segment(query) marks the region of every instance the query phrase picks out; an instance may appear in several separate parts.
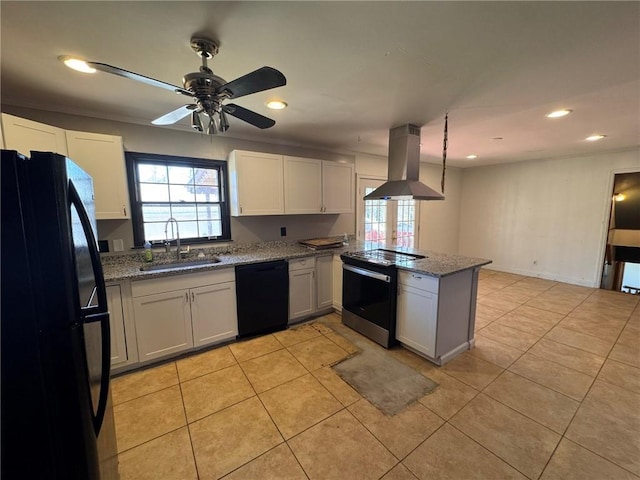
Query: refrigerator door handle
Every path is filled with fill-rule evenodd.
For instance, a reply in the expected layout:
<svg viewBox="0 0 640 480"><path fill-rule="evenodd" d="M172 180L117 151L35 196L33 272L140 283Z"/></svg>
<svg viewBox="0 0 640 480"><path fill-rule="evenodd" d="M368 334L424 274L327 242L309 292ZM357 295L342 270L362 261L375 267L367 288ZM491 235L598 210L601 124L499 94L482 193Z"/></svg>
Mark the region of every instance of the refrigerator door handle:
<svg viewBox="0 0 640 480"><path fill-rule="evenodd" d="M101 354L102 354L99 398L94 419L94 432L98 435L103 422L107 406L110 375L111 347L109 314L107 304L106 288L96 240L92 228L90 220L73 182L69 182L69 188L70 202L75 206L82 225L83 230L86 236L96 284L96 292L98 299L98 309L88 308L83 316L83 321L87 323L100 321L101 325Z"/></svg>

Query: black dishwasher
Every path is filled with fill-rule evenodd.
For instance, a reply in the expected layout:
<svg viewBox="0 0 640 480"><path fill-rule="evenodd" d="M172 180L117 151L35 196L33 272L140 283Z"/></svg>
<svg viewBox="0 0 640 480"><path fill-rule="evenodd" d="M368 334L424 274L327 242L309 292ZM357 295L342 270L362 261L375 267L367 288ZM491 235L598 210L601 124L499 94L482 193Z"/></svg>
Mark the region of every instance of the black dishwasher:
<svg viewBox="0 0 640 480"><path fill-rule="evenodd" d="M288 263L283 260L235 266L236 283L238 327L239 337L243 337L285 329L288 322L289 286Z"/></svg>

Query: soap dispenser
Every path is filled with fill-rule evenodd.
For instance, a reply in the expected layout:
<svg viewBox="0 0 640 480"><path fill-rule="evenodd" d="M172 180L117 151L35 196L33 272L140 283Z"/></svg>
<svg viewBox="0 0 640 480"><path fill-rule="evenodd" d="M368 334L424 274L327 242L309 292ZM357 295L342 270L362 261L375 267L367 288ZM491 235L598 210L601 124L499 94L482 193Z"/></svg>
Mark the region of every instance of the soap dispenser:
<svg viewBox="0 0 640 480"><path fill-rule="evenodd" d="M145 241L144 246L144 252L143 257L145 262L152 262L153 260L153 253L151 249L151 245L149 241Z"/></svg>
<svg viewBox="0 0 640 480"><path fill-rule="evenodd" d="M349 239L347 233L344 233L342 244L346 246L349 245Z"/></svg>

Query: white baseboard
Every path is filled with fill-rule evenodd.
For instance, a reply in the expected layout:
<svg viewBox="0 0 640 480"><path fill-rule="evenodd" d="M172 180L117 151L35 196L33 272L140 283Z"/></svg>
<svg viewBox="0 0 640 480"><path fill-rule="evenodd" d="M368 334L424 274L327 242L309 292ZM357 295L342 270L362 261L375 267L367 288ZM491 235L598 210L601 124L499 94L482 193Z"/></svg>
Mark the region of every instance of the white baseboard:
<svg viewBox="0 0 640 480"><path fill-rule="evenodd" d="M521 275L566 283L588 287L599 288L599 282L590 281L583 279L579 279L571 277L566 277L548 272L533 271L522 269L512 268L492 263L490 266L482 267L488 270L510 273Z"/></svg>

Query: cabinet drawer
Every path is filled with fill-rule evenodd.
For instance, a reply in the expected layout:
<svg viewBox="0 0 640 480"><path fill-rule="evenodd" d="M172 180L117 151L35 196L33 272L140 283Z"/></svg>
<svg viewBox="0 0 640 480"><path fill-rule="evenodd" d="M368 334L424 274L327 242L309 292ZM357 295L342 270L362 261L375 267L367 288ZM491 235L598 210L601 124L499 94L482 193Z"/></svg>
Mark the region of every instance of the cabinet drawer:
<svg viewBox="0 0 640 480"><path fill-rule="evenodd" d="M288 261L289 265L289 272L294 271L312 268L315 268L315 257L307 257L303 258L297 259L292 259Z"/></svg>
<svg viewBox="0 0 640 480"><path fill-rule="evenodd" d="M179 275L141 280L132 282L132 297L139 297L164 292L193 288L201 286L235 281L235 270L231 267L220 270L192 273L187 273Z"/></svg>
<svg viewBox="0 0 640 480"><path fill-rule="evenodd" d="M420 273L404 271L400 270L399 272L398 279L399 283L415 288L437 294L439 289L439 278Z"/></svg>

